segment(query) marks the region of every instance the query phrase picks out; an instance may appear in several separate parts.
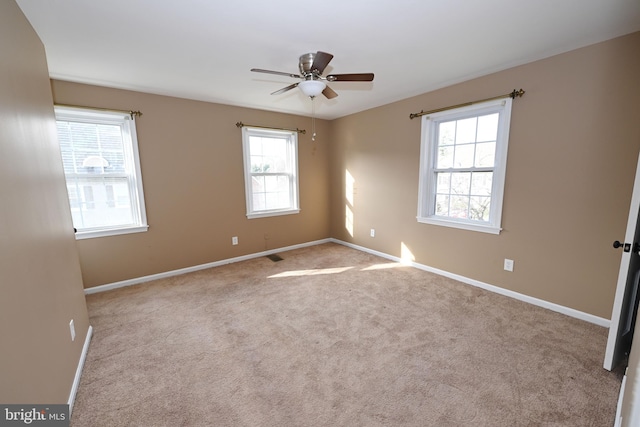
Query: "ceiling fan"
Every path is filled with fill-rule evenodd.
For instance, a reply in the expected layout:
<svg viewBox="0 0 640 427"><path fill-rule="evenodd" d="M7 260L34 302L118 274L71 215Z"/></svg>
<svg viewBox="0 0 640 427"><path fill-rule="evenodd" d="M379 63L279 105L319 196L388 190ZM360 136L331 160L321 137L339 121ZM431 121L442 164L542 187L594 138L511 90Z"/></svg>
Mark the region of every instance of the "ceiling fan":
<svg viewBox="0 0 640 427"><path fill-rule="evenodd" d="M339 95L324 82L363 81L361 82L373 81L374 77L373 73L332 74L330 74L323 78L322 74L334 55L320 51L314 53L308 53L299 57L299 66L300 74L275 71L254 68L250 71L255 72L279 75L300 79L302 81L292 84L270 94L275 95L281 94L297 87L307 96L313 98L321 94L330 99L334 98Z"/></svg>

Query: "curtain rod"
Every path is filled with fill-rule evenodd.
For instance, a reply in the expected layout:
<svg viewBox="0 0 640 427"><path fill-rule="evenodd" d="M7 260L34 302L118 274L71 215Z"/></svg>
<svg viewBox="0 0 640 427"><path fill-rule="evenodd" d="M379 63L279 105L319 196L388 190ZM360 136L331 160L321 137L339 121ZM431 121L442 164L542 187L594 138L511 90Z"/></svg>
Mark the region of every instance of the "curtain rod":
<svg viewBox="0 0 640 427"><path fill-rule="evenodd" d="M470 102L464 103L442 108L426 111L422 111L418 113L410 113L410 119L414 119L414 118L443 111L472 105L478 103L510 97L510 98L514 99L517 97L522 97L525 92L523 89L515 90L515 89L510 93L498 96Z"/></svg>
<svg viewBox="0 0 640 427"><path fill-rule="evenodd" d="M245 124L242 122L237 122L236 125L239 128L246 127L244 126L266 129L277 130L281 130L295 132L303 134L306 134L306 130L295 128L297 129L292 129L273 127L260 126L256 125Z"/></svg>
<svg viewBox="0 0 640 427"><path fill-rule="evenodd" d="M141 111L125 110L113 109L94 107L80 106L76 105L64 104L54 104L55 106L72 108L87 109L102 111L113 112L125 113L129 114L133 121L134 116L138 116L138 117L143 115Z"/></svg>

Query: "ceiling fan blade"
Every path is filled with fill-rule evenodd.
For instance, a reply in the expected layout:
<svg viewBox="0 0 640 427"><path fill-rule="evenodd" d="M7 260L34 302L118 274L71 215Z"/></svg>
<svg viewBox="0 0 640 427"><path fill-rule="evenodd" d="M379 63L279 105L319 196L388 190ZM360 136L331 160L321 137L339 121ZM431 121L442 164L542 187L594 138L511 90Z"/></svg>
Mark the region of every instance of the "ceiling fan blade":
<svg viewBox="0 0 640 427"><path fill-rule="evenodd" d="M290 90L298 86L299 83L295 83L293 84L276 91L271 93L271 95L278 95Z"/></svg>
<svg viewBox="0 0 640 427"><path fill-rule="evenodd" d="M332 59L333 55L322 51L318 51L315 56L313 63L310 70L317 70L320 75Z"/></svg>
<svg viewBox="0 0 640 427"><path fill-rule="evenodd" d="M326 86L322 93L327 99L332 99L338 96L338 94L332 89L328 86Z"/></svg>
<svg viewBox="0 0 640 427"><path fill-rule="evenodd" d="M277 75L281 75L294 78L301 78L301 76L297 74L283 72L260 69L254 68L249 71L255 72L271 74Z"/></svg>
<svg viewBox="0 0 640 427"><path fill-rule="evenodd" d="M373 81L374 77L374 73L355 73L353 74L333 74L326 76L326 81Z"/></svg>

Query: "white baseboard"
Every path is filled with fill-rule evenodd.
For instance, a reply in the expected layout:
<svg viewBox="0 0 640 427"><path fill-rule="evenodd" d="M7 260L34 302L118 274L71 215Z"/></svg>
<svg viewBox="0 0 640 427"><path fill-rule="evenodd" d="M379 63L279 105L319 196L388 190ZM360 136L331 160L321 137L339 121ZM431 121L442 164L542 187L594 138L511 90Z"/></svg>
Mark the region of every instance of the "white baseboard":
<svg viewBox="0 0 640 427"><path fill-rule="evenodd" d="M398 257L333 238L319 240L280 248L209 263L166 272L98 286L85 289L85 294L97 293L128 286L196 271L260 257L280 252L332 242L397 262L404 263L413 267L453 279L461 282L538 306L607 328L610 326L610 320L557 304L523 294L456 274L414 262L407 262Z"/></svg>
<svg viewBox="0 0 640 427"><path fill-rule="evenodd" d="M233 263L261 257L276 253L327 243L331 242L333 239L323 239L304 243L265 251L208 263L165 272L141 277L88 288L84 290L86 295L138 284L150 281L179 275Z"/></svg>
<svg viewBox="0 0 640 427"><path fill-rule="evenodd" d="M69 417L71 415L73 408L81 377L89 346L91 340L92 334L93 329L91 325L90 325L87 331L80 359L77 367L76 372L70 393L68 401L69 409Z"/></svg>
<svg viewBox="0 0 640 427"><path fill-rule="evenodd" d="M522 301L538 306L604 327L609 328L610 324L610 320L557 304L523 294L456 274L414 262L407 262L400 258L364 247L335 239L330 239L332 242L388 259L394 261L404 263L419 269L443 276L477 287Z"/></svg>

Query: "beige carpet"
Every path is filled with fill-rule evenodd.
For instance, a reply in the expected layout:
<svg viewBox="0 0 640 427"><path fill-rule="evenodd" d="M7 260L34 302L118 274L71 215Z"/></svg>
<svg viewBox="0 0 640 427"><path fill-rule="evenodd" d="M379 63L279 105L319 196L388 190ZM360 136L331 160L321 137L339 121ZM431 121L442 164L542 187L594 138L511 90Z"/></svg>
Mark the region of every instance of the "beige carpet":
<svg viewBox="0 0 640 427"><path fill-rule="evenodd" d="M336 244L328 244L281 253L283 260L276 263L264 257L180 276L87 296L94 333L72 416L72 426L557 426L612 426L621 378L620 372L610 373L601 368L608 330L587 323Z"/></svg>

